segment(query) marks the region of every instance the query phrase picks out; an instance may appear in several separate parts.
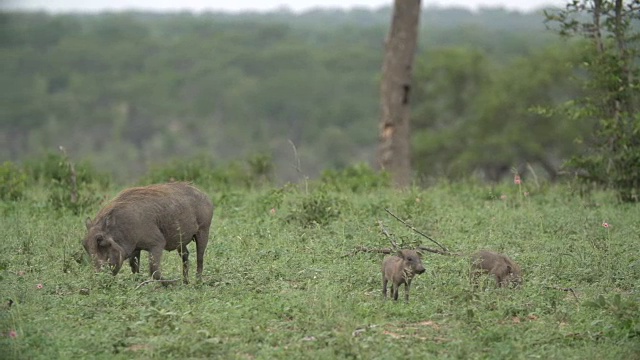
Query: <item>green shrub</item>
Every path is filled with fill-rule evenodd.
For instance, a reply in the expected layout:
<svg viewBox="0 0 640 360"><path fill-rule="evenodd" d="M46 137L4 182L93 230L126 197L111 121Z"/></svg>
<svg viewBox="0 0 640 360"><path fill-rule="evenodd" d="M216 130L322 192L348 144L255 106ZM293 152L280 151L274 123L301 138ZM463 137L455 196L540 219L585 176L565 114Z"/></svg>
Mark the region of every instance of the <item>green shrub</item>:
<svg viewBox="0 0 640 360"><path fill-rule="evenodd" d="M246 166L238 162L232 162L224 166L217 165L214 160L207 156L197 156L189 159L175 159L163 164L159 164L151 168L147 175L142 178L141 182L146 184L167 182L168 181L190 181L203 186L221 188L249 188L270 182L273 166L270 158L266 156L257 156L248 160Z"/></svg>
<svg viewBox="0 0 640 360"><path fill-rule="evenodd" d="M30 159L25 162L25 170L30 180L34 182L42 183L46 186L50 185L52 181L57 182L61 182L69 178L69 160L67 156L57 153L49 152L41 156ZM91 162L85 160L74 164L74 168L76 173L76 181L80 184L94 184L102 188L106 188L110 186L112 180L110 175L98 171Z"/></svg>
<svg viewBox="0 0 640 360"><path fill-rule="evenodd" d="M109 175L98 172L90 162L84 161L74 164L62 148L62 154L48 153L41 157L29 160L25 165L28 176L33 183L41 183L49 191L48 202L51 207L57 210L67 209L76 214L80 214L100 202L101 197L95 193L99 190L109 186L111 179Z"/></svg>
<svg viewBox="0 0 640 360"><path fill-rule="evenodd" d="M158 164L154 166L149 170L148 174L141 179L144 184L161 183L172 181L188 181L203 185L229 187L235 185L247 183L247 175L245 171L235 164L231 164L227 168L223 169L216 165L212 159L204 156L199 156L188 159L175 159L163 164Z"/></svg>
<svg viewBox="0 0 640 360"><path fill-rule="evenodd" d="M153 165L141 180L141 182L145 184L160 183L171 181L191 181L199 183L205 180L209 180L209 173L213 166L214 165L204 158L195 158L188 160L172 160L166 163Z"/></svg>
<svg viewBox="0 0 640 360"><path fill-rule="evenodd" d="M270 155L258 154L253 157L248 159L247 162L250 170L250 174L254 184L260 185L267 184L272 182L274 168L273 161Z"/></svg>
<svg viewBox="0 0 640 360"><path fill-rule="evenodd" d="M607 144L600 144L597 151L593 150L586 154L575 156L565 164L565 168L576 174L576 179L581 192L588 192L593 189L593 184L601 185L606 188L614 189L617 193L619 200L623 202L640 202L640 141L636 138L640 131L640 115L636 115L634 120L627 119L623 121L605 120L601 121L602 128L596 133L606 140ZM620 123L624 123L623 130L618 129Z"/></svg>
<svg viewBox="0 0 640 360"><path fill-rule="evenodd" d="M268 190L263 195L259 196L256 202L256 207L258 214L264 214L273 210L274 211L282 206L285 196L289 188L288 186L278 188L272 188Z"/></svg>
<svg viewBox="0 0 640 360"><path fill-rule="evenodd" d="M606 0L599 2L588 2L572 1L563 9L545 13L546 21L557 24L560 35L571 37L577 36L587 39L586 45L588 50L580 63L588 76L584 77L583 87L588 92L585 96L566 102L555 109L564 112L567 118L584 123L597 122L591 137L586 140L587 152L573 157L565 166L569 170L584 184L595 184L615 190L620 201L625 202L640 202L640 139L640 80L640 33L637 26L631 26L640 20L640 11L626 11L624 2ZM603 34L602 38L592 34ZM583 189L588 191L590 186Z"/></svg>
<svg viewBox="0 0 640 360"><path fill-rule="evenodd" d="M0 165L0 199L7 201L12 201L21 199L24 195L27 181L27 176L23 169L11 162L7 161Z"/></svg>
<svg viewBox="0 0 640 360"><path fill-rule="evenodd" d="M336 219L340 216L342 203L336 196L328 193L326 187L322 187L312 193L304 196L287 217L287 222L295 222L303 226L308 227L315 225L325 225Z"/></svg>
<svg viewBox="0 0 640 360"><path fill-rule="evenodd" d="M378 173L365 164L356 164L340 171L332 170L326 170L322 173L321 182L339 191L346 190L357 192L370 190L389 187L390 183L390 178L387 172Z"/></svg>
<svg viewBox="0 0 640 360"><path fill-rule="evenodd" d="M91 190L89 186L81 186L76 193L71 184L65 181L66 182L56 182L52 187L49 194L48 202L50 206L56 210L61 210L65 209L70 210L73 214L78 215L83 213L92 208L102 200L101 196L95 194L95 191Z"/></svg>
<svg viewBox="0 0 640 360"><path fill-rule="evenodd" d="M88 163L84 163L78 170L70 159L66 155L61 157L58 166L58 172L55 177L50 179L50 186L49 202L52 207L57 210L66 209L77 215L84 212L101 201L101 197L96 194L97 187L99 186L97 180L101 178Z"/></svg>

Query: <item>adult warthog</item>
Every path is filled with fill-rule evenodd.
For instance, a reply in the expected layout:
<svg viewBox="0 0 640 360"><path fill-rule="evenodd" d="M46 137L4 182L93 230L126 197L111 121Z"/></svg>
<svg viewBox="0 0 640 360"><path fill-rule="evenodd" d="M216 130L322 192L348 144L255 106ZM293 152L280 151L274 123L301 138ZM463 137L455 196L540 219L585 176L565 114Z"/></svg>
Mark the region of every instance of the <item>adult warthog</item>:
<svg viewBox="0 0 640 360"><path fill-rule="evenodd" d="M188 260L189 252L186 246L195 239L197 255L197 276L201 278L203 267L203 259L208 240L209 230L212 220L214 207L208 196L191 184L183 182L167 183L126 189L116 196L111 202L101 209L93 221L87 217L86 224L88 231L83 243L85 250L91 257L98 272L106 263L111 267L113 275L117 275L125 259L129 259L131 268L134 273L139 272L140 254L141 250L149 251L150 272L153 279L162 280L160 268L163 250L177 250L183 261L183 281L188 284Z"/></svg>

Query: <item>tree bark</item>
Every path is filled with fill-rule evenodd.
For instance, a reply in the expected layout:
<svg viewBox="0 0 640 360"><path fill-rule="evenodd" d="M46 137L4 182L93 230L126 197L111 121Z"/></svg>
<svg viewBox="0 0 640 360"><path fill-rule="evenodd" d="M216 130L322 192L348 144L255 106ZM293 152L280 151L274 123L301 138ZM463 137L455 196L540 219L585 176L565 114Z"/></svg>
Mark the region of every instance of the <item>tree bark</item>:
<svg viewBox="0 0 640 360"><path fill-rule="evenodd" d="M417 45L421 0L394 0L393 15L390 29L385 46L385 52L382 69L381 92L381 116L379 130L379 146L378 161L380 169L388 171L391 175L394 186L398 188L403 188L411 184L410 146L410 103L411 81L413 60Z"/></svg>

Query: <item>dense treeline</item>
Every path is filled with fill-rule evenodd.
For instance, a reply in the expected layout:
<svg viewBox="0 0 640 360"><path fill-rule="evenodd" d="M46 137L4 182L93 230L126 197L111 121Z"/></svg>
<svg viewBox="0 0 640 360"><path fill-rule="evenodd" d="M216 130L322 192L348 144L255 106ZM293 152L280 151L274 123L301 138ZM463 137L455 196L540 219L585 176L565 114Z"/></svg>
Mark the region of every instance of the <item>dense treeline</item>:
<svg viewBox="0 0 640 360"><path fill-rule="evenodd" d="M0 135L2 160L22 160L64 145L73 157L89 159L101 170L126 180L139 175L149 166L177 158L204 156L219 162L268 154L273 158L277 179L292 179L298 170L311 177L328 168L341 168L359 162L373 162L377 142L378 80L390 9L372 10L357 9L351 11L317 10L299 14L287 12L231 14L214 13L192 14L111 13L87 14L0 13L0 87ZM581 90L568 81L575 73L569 64L581 55L577 48L562 43L544 27L542 13L517 13L493 8L474 13L460 9L424 9L414 87L414 164L421 178L445 176L466 177L474 172L494 181L509 173L511 166L539 165L553 178L561 161L579 149L573 140L589 128L588 124L576 124L560 119L535 115L530 108L566 100Z"/></svg>

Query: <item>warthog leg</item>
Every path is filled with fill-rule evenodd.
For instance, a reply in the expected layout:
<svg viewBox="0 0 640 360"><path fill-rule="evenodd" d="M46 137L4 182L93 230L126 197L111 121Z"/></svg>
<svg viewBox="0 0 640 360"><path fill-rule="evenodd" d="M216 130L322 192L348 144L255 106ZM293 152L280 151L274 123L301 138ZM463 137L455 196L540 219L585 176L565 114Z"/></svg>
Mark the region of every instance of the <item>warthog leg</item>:
<svg viewBox="0 0 640 360"><path fill-rule="evenodd" d="M204 254L208 243L209 231L209 226L200 225L202 226L200 228L195 235L196 248L197 254L197 278L201 279L202 275L204 258Z"/></svg>
<svg viewBox="0 0 640 360"><path fill-rule="evenodd" d="M189 258L189 252L186 244L181 244L181 245L177 250L182 259L183 269L183 283L188 285Z"/></svg>
<svg viewBox="0 0 640 360"><path fill-rule="evenodd" d="M140 249L136 249L132 254L129 260L130 266L133 274L134 273L139 273L140 259L140 255L141 251Z"/></svg>

